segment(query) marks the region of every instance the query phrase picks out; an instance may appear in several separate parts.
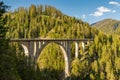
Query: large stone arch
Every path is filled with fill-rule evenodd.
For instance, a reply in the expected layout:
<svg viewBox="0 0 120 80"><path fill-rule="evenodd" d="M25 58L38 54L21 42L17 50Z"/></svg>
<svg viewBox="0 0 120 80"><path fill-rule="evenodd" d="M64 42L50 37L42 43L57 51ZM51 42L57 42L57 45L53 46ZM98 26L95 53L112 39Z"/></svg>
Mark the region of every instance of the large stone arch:
<svg viewBox="0 0 120 80"><path fill-rule="evenodd" d="M79 43L81 42L77 41L70 42L66 41L49 41L51 42L47 41L40 42L38 41L39 42L34 41L32 42L24 42L26 43L22 42L21 45L23 47L25 55L28 56L30 56L32 61L32 62L36 63L38 58L40 55L42 51L48 44L53 43L58 44L56 45L60 46L61 49L63 53L65 64L65 75L66 77L70 76L71 61L71 55L70 44L73 43L75 44L75 58L78 58L79 52ZM31 54L32 53L34 54Z"/></svg>
<svg viewBox="0 0 120 80"><path fill-rule="evenodd" d="M35 59L36 62L38 58L41 54L41 53L46 46L51 43L54 43L58 45L58 47L59 45L63 53L65 64L65 77L71 76L70 75L70 58L69 57L70 53L67 53L67 48L61 44L63 42L45 42L42 46L42 47L37 50L35 57L36 61Z"/></svg>

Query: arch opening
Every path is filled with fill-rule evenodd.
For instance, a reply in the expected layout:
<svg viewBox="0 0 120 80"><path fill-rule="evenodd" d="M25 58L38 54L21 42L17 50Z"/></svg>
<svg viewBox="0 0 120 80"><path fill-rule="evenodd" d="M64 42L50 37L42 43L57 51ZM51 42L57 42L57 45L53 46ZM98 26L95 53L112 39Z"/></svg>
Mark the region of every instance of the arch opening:
<svg viewBox="0 0 120 80"><path fill-rule="evenodd" d="M47 71L50 76L49 72L50 73L53 74L55 71L56 74L53 75L58 75L56 76L63 79L65 76L66 64L68 68L68 63L69 65L68 60L68 59L66 51L63 46L58 43L54 42L52 42L47 44L39 51L39 56L37 62L40 70L44 70L42 71L46 70L46 73ZM54 72L52 72L53 70Z"/></svg>
<svg viewBox="0 0 120 80"><path fill-rule="evenodd" d="M79 58L80 56L80 42L73 41L75 42L72 42L70 46L71 48L71 59L74 60L75 58Z"/></svg>
<svg viewBox="0 0 120 80"><path fill-rule="evenodd" d="M25 45L21 44L21 45L24 50L25 57L26 55L28 57L29 56L29 52L27 47Z"/></svg>

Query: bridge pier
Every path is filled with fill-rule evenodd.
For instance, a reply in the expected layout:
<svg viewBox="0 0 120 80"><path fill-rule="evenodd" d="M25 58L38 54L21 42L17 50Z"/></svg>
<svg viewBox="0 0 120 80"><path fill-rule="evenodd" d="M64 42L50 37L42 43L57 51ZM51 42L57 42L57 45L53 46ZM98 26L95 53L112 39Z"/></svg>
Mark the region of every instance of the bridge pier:
<svg viewBox="0 0 120 80"><path fill-rule="evenodd" d="M37 60L36 58L35 55L36 57L37 46L38 46L36 42L34 41L21 41L20 43L24 50L25 55L27 58L27 65L28 65L32 67L34 67L35 71L37 68L37 62L36 64Z"/></svg>
<svg viewBox="0 0 120 80"><path fill-rule="evenodd" d="M75 58L78 58L79 54L79 42L75 42Z"/></svg>
<svg viewBox="0 0 120 80"><path fill-rule="evenodd" d="M60 42L62 43L60 46L60 47L62 50L64 55L65 65L65 78L70 77L71 65L71 56L70 52L71 54L70 42L66 42L68 41L64 42ZM62 46L62 44L63 44L63 45Z"/></svg>

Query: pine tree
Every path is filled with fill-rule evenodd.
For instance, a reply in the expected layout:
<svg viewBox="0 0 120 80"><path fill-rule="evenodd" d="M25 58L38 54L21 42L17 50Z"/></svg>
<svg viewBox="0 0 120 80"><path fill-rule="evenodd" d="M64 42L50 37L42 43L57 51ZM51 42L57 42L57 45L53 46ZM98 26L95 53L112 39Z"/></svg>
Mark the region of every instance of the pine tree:
<svg viewBox="0 0 120 80"><path fill-rule="evenodd" d="M6 18L3 14L5 13L7 8L9 7L5 5L4 4L4 3L0 1L0 60L1 58L0 62L1 60L0 65L0 80L20 80L20 78L16 70L15 58L15 54L14 51L8 49L10 49L8 42L9 41L5 39L6 31L7 33L7 28L5 26L6 22Z"/></svg>
<svg viewBox="0 0 120 80"><path fill-rule="evenodd" d="M6 26L5 28L6 21L6 17L2 14L6 12L6 8L9 6L5 6L3 2L0 2L0 48L1 54L4 53L5 50L3 49L7 48L8 44L6 40L5 41L5 37L7 30Z"/></svg>

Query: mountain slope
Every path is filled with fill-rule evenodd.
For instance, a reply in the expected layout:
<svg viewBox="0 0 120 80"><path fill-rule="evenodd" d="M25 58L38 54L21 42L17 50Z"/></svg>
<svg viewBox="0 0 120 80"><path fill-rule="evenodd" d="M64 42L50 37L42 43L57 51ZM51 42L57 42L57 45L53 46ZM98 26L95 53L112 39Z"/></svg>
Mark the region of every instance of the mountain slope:
<svg viewBox="0 0 120 80"><path fill-rule="evenodd" d="M97 22L91 25L93 27L95 27L99 30L103 31L103 32L111 34L112 33L117 33L115 32L119 29L120 25L120 21L112 19L104 19L104 20Z"/></svg>
<svg viewBox="0 0 120 80"><path fill-rule="evenodd" d="M9 30L7 34L7 37L12 38L47 38L45 37L50 38L90 38L94 36L92 29L89 24L73 17L68 16L62 13L62 12L51 6L41 6L43 5L38 6L32 5L28 8L26 8L22 7L17 9L16 11L7 13L7 15L8 21L6 26L9 26Z"/></svg>

